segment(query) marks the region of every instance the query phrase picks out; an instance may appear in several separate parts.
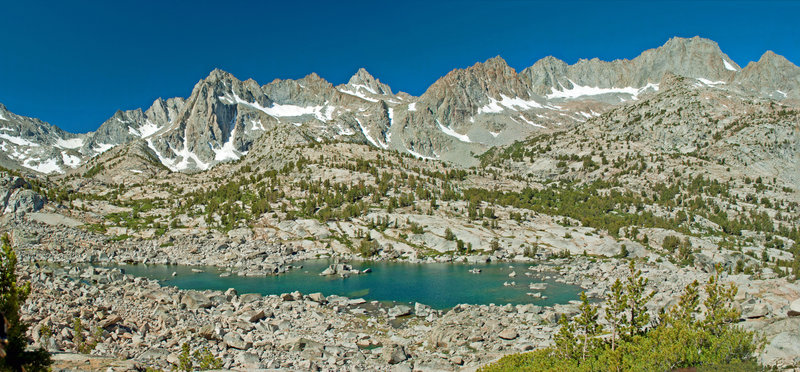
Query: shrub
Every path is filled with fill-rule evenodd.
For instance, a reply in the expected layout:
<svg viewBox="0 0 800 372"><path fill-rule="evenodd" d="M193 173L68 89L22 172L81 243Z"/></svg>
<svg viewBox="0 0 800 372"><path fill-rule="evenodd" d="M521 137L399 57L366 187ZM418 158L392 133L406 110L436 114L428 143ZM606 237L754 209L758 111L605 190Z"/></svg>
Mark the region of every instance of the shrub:
<svg viewBox="0 0 800 372"><path fill-rule="evenodd" d="M737 291L736 285L721 285L718 272L705 286L706 298L703 303L706 310L704 319L699 321L700 303L699 284L695 281L687 286L677 305L667 310L657 321L650 323L643 317L633 316L637 308L643 309L651 295L641 296L640 284L647 282L641 276L641 272L631 267L631 273L625 284L619 281L615 282L605 308L612 332L611 337L603 339L596 336L600 329L595 308L582 296L581 312L571 322L562 317L560 321L561 327L555 338L555 346L526 353L509 355L480 370L485 372L494 371L659 371L685 370L712 371L732 370L736 371L761 370L753 354L764 343L751 332L734 325L740 314L733 306L733 299Z"/></svg>

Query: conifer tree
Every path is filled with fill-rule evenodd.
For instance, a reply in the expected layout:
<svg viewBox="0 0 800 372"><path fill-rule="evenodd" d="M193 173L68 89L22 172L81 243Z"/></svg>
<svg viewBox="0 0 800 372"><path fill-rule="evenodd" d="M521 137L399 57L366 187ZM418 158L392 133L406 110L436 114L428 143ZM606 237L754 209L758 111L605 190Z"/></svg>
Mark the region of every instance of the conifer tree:
<svg viewBox="0 0 800 372"><path fill-rule="evenodd" d="M598 313L597 306L589 303L588 299L585 292L581 292L581 305L579 309L579 314L576 316L575 321L578 329L582 335L582 353L581 357L584 361L590 351L592 351L597 344L595 338L602 330L602 326L597 322L598 318Z"/></svg>
<svg viewBox="0 0 800 372"><path fill-rule="evenodd" d="M707 312L704 322L706 327L713 335L717 336L721 334L727 324L734 323L739 319L740 311L732 306L733 299L738 290L735 284L731 283L727 286L720 283L719 272L720 272L718 267L716 274L711 277L705 288L707 296L704 302Z"/></svg>
<svg viewBox="0 0 800 372"><path fill-rule="evenodd" d="M606 314L606 318L611 328L611 345L612 351L616 350L617 341L620 335L620 331L626 320L625 315L625 311L627 307L627 299L624 292L624 288L622 283L618 277L610 288L610 295L607 300L605 310Z"/></svg>
<svg viewBox="0 0 800 372"><path fill-rule="evenodd" d="M561 358L568 359L573 359L577 357L577 351L576 347L577 341L575 334L575 324L569 321L566 316L560 316L559 323L560 327L559 331L554 337L557 352Z"/></svg>
<svg viewBox="0 0 800 372"><path fill-rule="evenodd" d="M20 321L20 307L27 298L30 292L30 283L19 284L16 273L17 257L11 246L8 236L2 236L2 248L0 248L0 313L6 317L8 324L6 356L0 360L0 371L45 371L51 363L49 355L45 350L41 349L34 351L26 351L27 342L25 334L28 326Z"/></svg>
<svg viewBox="0 0 800 372"><path fill-rule="evenodd" d="M626 337L630 339L639 334L642 334L645 328L650 322L650 316L647 310L646 304L653 296L655 292L646 293L646 288L648 283L648 279L642 276L641 270L635 268L635 263L631 260L629 264L629 274L625 288L626 292L628 319L623 328L627 331Z"/></svg>

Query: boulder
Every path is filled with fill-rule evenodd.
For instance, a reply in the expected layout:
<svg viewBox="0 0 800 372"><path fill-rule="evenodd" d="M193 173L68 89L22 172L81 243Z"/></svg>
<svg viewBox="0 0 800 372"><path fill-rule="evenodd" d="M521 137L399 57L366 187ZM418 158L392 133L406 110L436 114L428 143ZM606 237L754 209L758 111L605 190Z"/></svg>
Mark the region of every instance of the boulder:
<svg viewBox="0 0 800 372"><path fill-rule="evenodd" d="M223 340L227 346L235 349L244 350L248 349L253 345L249 342L247 342L236 332L228 332L223 338Z"/></svg>
<svg viewBox="0 0 800 372"><path fill-rule="evenodd" d="M414 310L415 315L419 316L420 317L426 317L431 313L431 309L429 306L419 303L415 303Z"/></svg>
<svg viewBox="0 0 800 372"><path fill-rule="evenodd" d="M303 351L309 349L322 351L324 348L323 344L313 340L306 338L298 338L289 340L286 346L292 351Z"/></svg>
<svg viewBox="0 0 800 372"><path fill-rule="evenodd" d="M408 359L408 355L405 349L402 345L394 344L389 345L385 346L384 345L381 358L385 362L392 365L400 363Z"/></svg>
<svg viewBox="0 0 800 372"><path fill-rule="evenodd" d="M252 311L247 311L242 314L239 318L246 321L253 323L255 323L261 320L262 319L266 318L266 313L262 310L250 310Z"/></svg>
<svg viewBox="0 0 800 372"><path fill-rule="evenodd" d="M768 364L793 365L797 362L798 355L800 355L800 332L796 330L779 333L766 345L761 353L761 363Z"/></svg>
<svg viewBox="0 0 800 372"><path fill-rule="evenodd" d="M240 302L243 304L251 303L259 300L262 296L258 294L254 293L249 293L245 294L242 294L239 298Z"/></svg>
<svg viewBox="0 0 800 372"><path fill-rule="evenodd" d="M312 293L308 295L309 299L310 299L315 302L323 304L328 302L327 301L327 300L323 294L319 292L315 292L317 293Z"/></svg>
<svg viewBox="0 0 800 372"><path fill-rule="evenodd" d="M409 315L411 313L411 309L409 306L403 305L398 305L389 309L388 312L389 317L395 318L398 317Z"/></svg>
<svg viewBox="0 0 800 372"><path fill-rule="evenodd" d="M260 360L259 356L253 353L247 352L243 353L237 354L235 358L236 362L240 364L245 370L254 370L263 369L264 367Z"/></svg>
<svg viewBox="0 0 800 372"><path fill-rule="evenodd" d="M187 309L194 310L202 308L209 308L213 305L209 297L202 293L197 291L187 291L181 299L181 303L186 305Z"/></svg>
<svg viewBox="0 0 800 372"><path fill-rule="evenodd" d="M113 315L108 317L101 321L100 326L101 328L106 329L114 325L116 325L122 322L122 318L118 315Z"/></svg>
<svg viewBox="0 0 800 372"><path fill-rule="evenodd" d="M24 214L30 212L35 212L41 209L44 205L44 200L41 195L29 189L17 189L12 192L5 205L4 214Z"/></svg>
<svg viewBox="0 0 800 372"><path fill-rule="evenodd" d="M198 332L198 335L208 340L216 339L216 335L214 331L214 327L210 324L206 324L202 326Z"/></svg>
<svg viewBox="0 0 800 372"><path fill-rule="evenodd" d="M800 315L800 299L795 299L790 305L789 314L787 315L792 316L796 316Z"/></svg>
<svg viewBox="0 0 800 372"><path fill-rule="evenodd" d="M752 319L764 317L769 314L769 309L767 305L760 301L754 304L750 304L743 306L742 313L742 318Z"/></svg>
<svg viewBox="0 0 800 372"><path fill-rule="evenodd" d="M505 340L512 340L517 338L518 337L518 333L514 330L510 328L506 328L498 334L498 337Z"/></svg>
<svg viewBox="0 0 800 372"><path fill-rule="evenodd" d="M397 364L399 365L394 365L391 370L391 372L412 372L413 370L410 366L403 364Z"/></svg>

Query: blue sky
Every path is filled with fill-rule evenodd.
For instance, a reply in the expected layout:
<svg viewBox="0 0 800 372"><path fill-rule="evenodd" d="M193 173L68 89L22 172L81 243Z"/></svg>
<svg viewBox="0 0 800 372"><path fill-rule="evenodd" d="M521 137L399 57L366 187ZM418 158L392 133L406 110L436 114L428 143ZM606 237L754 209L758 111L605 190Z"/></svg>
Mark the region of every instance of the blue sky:
<svg viewBox="0 0 800 372"><path fill-rule="evenodd" d="M263 85L277 78L300 78L313 71L334 84L344 83L361 66L394 89L418 95L445 73L499 55L518 71L549 54L573 64L578 58L633 58L646 49L658 47L673 36L702 36L719 42L721 49L742 67L770 49L796 63L800 62L800 33L796 18L800 11L800 2L790 1L491 1L218 1L0 1L0 102L17 114L36 117L67 130L82 132L93 130L119 109L147 108L158 97L188 96L194 84L217 66L242 79L252 78Z"/></svg>

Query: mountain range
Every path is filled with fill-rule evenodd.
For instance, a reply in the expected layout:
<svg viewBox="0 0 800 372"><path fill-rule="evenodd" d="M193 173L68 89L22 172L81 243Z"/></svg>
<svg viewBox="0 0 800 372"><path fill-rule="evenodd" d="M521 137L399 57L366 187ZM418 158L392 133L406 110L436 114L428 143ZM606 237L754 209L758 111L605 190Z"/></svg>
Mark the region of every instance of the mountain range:
<svg viewBox="0 0 800 372"><path fill-rule="evenodd" d="M664 78L674 75L689 79L698 87L727 91L755 100L772 100L795 106L800 100L800 68L769 50L758 60L742 68L721 51L716 43L708 39L675 37L658 48L645 51L632 60L580 60L572 66L554 57L546 57L517 73L499 56L463 69L456 69L436 81L419 97L397 92L361 68L346 84L335 86L314 73L297 80L276 80L263 86L251 79L243 81L218 68L196 84L187 98L158 99L147 109L118 111L95 131L82 134L71 133L37 119L16 115L0 104L0 165L8 168L27 169L42 173L67 173L114 148L135 149L142 159L173 172L194 172L207 170L221 163L239 160L258 144L268 140L279 146L303 143L339 141L363 143L379 148L405 153L418 158L442 160L464 166L476 164L478 155L493 147L508 145L537 133L576 126L621 104L640 100L647 95L660 93Z"/></svg>

